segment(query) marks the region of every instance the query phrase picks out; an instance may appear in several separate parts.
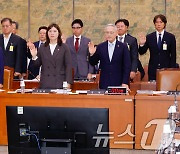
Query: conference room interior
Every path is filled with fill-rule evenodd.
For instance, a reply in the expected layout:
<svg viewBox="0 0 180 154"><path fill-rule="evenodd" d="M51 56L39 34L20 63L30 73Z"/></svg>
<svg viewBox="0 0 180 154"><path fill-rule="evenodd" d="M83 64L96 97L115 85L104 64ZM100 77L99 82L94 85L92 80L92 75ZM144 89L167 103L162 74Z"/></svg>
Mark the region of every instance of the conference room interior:
<svg viewBox="0 0 180 154"><path fill-rule="evenodd" d="M65 93L57 94L45 92L44 94L37 92L31 93L20 93L21 80L13 80L14 69L7 67L4 68L4 91L0 92L0 153L4 154L8 154L8 138L6 110L6 106L27 107L50 107L59 108L108 109L108 130L114 134L109 134L110 139L108 140L109 154L152 154L159 148L163 131L163 125L167 119L172 118L168 112L171 105L176 107L178 113L180 97L178 92L180 88L180 68L175 68L163 69L157 70L156 81L148 81L148 64L150 55L148 51L145 55L138 55L143 67L146 75L141 80L141 75L138 70L133 81L129 83L130 90L129 94L102 94L99 86L100 74L93 74L93 79L90 81L85 80L81 81L74 81L71 86L72 94ZM165 14L167 21L166 30L175 35L176 41L176 63L180 64L180 19L180 14L179 10L180 4L178 0L173 1L161 0L156 1L152 0L120 0L98 1L94 0L90 1L76 0L69 1L67 0L60 1L56 0L24 1L20 1L12 0L11 5L9 1L1 1L2 9L0 19L7 17L11 18L19 23L18 35L26 40L30 39L34 42L38 40L38 28L43 25L47 26L53 22L58 24L66 37L72 36L72 29L71 24L73 20L78 18L82 20L84 24L83 31L83 35L91 39L96 45L104 41L104 28L107 24L112 23L121 18L129 19L130 24L128 33L135 37L139 40L139 34L145 35L155 31L153 20L154 16L158 14ZM39 80L28 80L25 77L25 89L39 89ZM173 139L180 139L179 133L173 133ZM76 91L82 92L86 91L86 94L77 94ZM15 93L18 88L19 92ZM0 30L2 32L1 25ZM89 92L87 95L87 89Z"/></svg>

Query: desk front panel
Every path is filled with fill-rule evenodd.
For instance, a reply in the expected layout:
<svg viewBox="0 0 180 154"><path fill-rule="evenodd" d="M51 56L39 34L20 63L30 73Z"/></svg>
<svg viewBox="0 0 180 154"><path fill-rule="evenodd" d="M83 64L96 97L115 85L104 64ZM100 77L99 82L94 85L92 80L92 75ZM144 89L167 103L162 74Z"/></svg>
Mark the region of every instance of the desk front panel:
<svg viewBox="0 0 180 154"><path fill-rule="evenodd" d="M161 126L158 124L160 124L158 120L161 119L166 119L168 116L168 108L172 105L174 104L174 97L172 96L150 96L136 95L135 98L135 135L136 133L135 140L135 149L141 149L144 147L141 145L145 145L145 148L149 149L153 148L154 150L153 145L157 140L155 140L157 136L156 135L161 135L162 131L158 134L157 134L154 132L158 130L156 125ZM148 133L147 137L145 137L145 134ZM147 125L149 122L149 126Z"/></svg>
<svg viewBox="0 0 180 154"><path fill-rule="evenodd" d="M99 95L70 95L48 94L14 94L0 93L0 144L3 145L7 145L6 116L6 106L37 106L64 107L68 107L101 108L109 108L109 126L110 132L114 132L114 134L110 136L115 138L114 139L110 139L110 147L113 148L129 148L129 149L133 148L133 137L132 137L127 134L122 136L123 137L118 137L118 135L124 133L129 123L131 126L131 131L133 134L134 130L134 97L133 95L123 96ZM114 141L121 141L121 145L119 142L118 144Z"/></svg>

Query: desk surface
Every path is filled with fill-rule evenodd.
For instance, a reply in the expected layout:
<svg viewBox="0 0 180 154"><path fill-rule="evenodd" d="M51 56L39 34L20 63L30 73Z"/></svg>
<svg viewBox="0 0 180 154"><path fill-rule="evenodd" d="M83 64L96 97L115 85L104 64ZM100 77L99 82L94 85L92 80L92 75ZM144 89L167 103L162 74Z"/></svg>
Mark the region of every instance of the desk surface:
<svg viewBox="0 0 180 154"><path fill-rule="evenodd" d="M144 90L156 90L156 82L132 82L134 83L130 83L130 87L131 91ZM75 81L72 86L72 90L83 90L98 89L98 83L94 82L80 81ZM25 82L26 88L27 89L38 88L39 86L39 81L35 81L29 80ZM13 89L19 89L20 87L20 81L13 81L12 88Z"/></svg>
<svg viewBox="0 0 180 154"><path fill-rule="evenodd" d="M113 137L115 138L110 140L110 147L113 148L133 148L133 137L129 136L128 134L121 137L118 137L118 135L123 133L126 129L129 123L130 125L131 123L131 132L134 132L134 99L134 95L118 96L112 95L114 96L108 95L70 95L48 94L14 94L0 93L0 118L0 144L6 145L7 143L6 120L6 106L38 106L67 107L73 107L98 108L109 108L109 127L110 131L114 132ZM128 144L115 144L115 141L127 141L131 143L132 144L126 143Z"/></svg>

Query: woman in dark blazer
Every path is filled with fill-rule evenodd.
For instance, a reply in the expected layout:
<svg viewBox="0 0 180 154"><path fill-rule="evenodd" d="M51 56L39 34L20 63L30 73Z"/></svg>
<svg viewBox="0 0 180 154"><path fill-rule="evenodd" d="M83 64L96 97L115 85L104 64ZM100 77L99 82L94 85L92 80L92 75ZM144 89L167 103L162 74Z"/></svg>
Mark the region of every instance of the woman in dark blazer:
<svg viewBox="0 0 180 154"><path fill-rule="evenodd" d="M63 88L63 81L67 81L69 88L72 81L72 71L71 54L67 46L63 43L62 42L61 36L62 34L60 29L58 25L53 23L54 24L49 25L47 29L46 36L47 39L45 44L41 46L38 50L38 52L34 45L29 45L30 50L34 61L33 60L34 65L38 66L42 65L40 81L40 88L51 89Z"/></svg>
<svg viewBox="0 0 180 154"><path fill-rule="evenodd" d="M3 52L1 48L0 49L0 88L3 88L3 82L4 68L4 63Z"/></svg>

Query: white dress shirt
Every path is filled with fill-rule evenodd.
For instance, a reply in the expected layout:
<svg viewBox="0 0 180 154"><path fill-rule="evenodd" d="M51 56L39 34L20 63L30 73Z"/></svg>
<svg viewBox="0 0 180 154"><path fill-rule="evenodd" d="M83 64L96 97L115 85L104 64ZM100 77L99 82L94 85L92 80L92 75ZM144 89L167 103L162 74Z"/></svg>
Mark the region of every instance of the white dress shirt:
<svg viewBox="0 0 180 154"><path fill-rule="evenodd" d="M159 34L161 34L161 42L164 34L164 30L161 32L156 31L156 35L157 41L158 44Z"/></svg>
<svg viewBox="0 0 180 154"><path fill-rule="evenodd" d="M4 48L6 50L7 45L11 36L12 33L10 33L8 37L7 36L6 38L4 34Z"/></svg>
<svg viewBox="0 0 180 154"><path fill-rule="evenodd" d="M108 48L109 58L111 62L112 58L113 55L116 42L116 39L115 41L111 43L111 42L108 41Z"/></svg>

